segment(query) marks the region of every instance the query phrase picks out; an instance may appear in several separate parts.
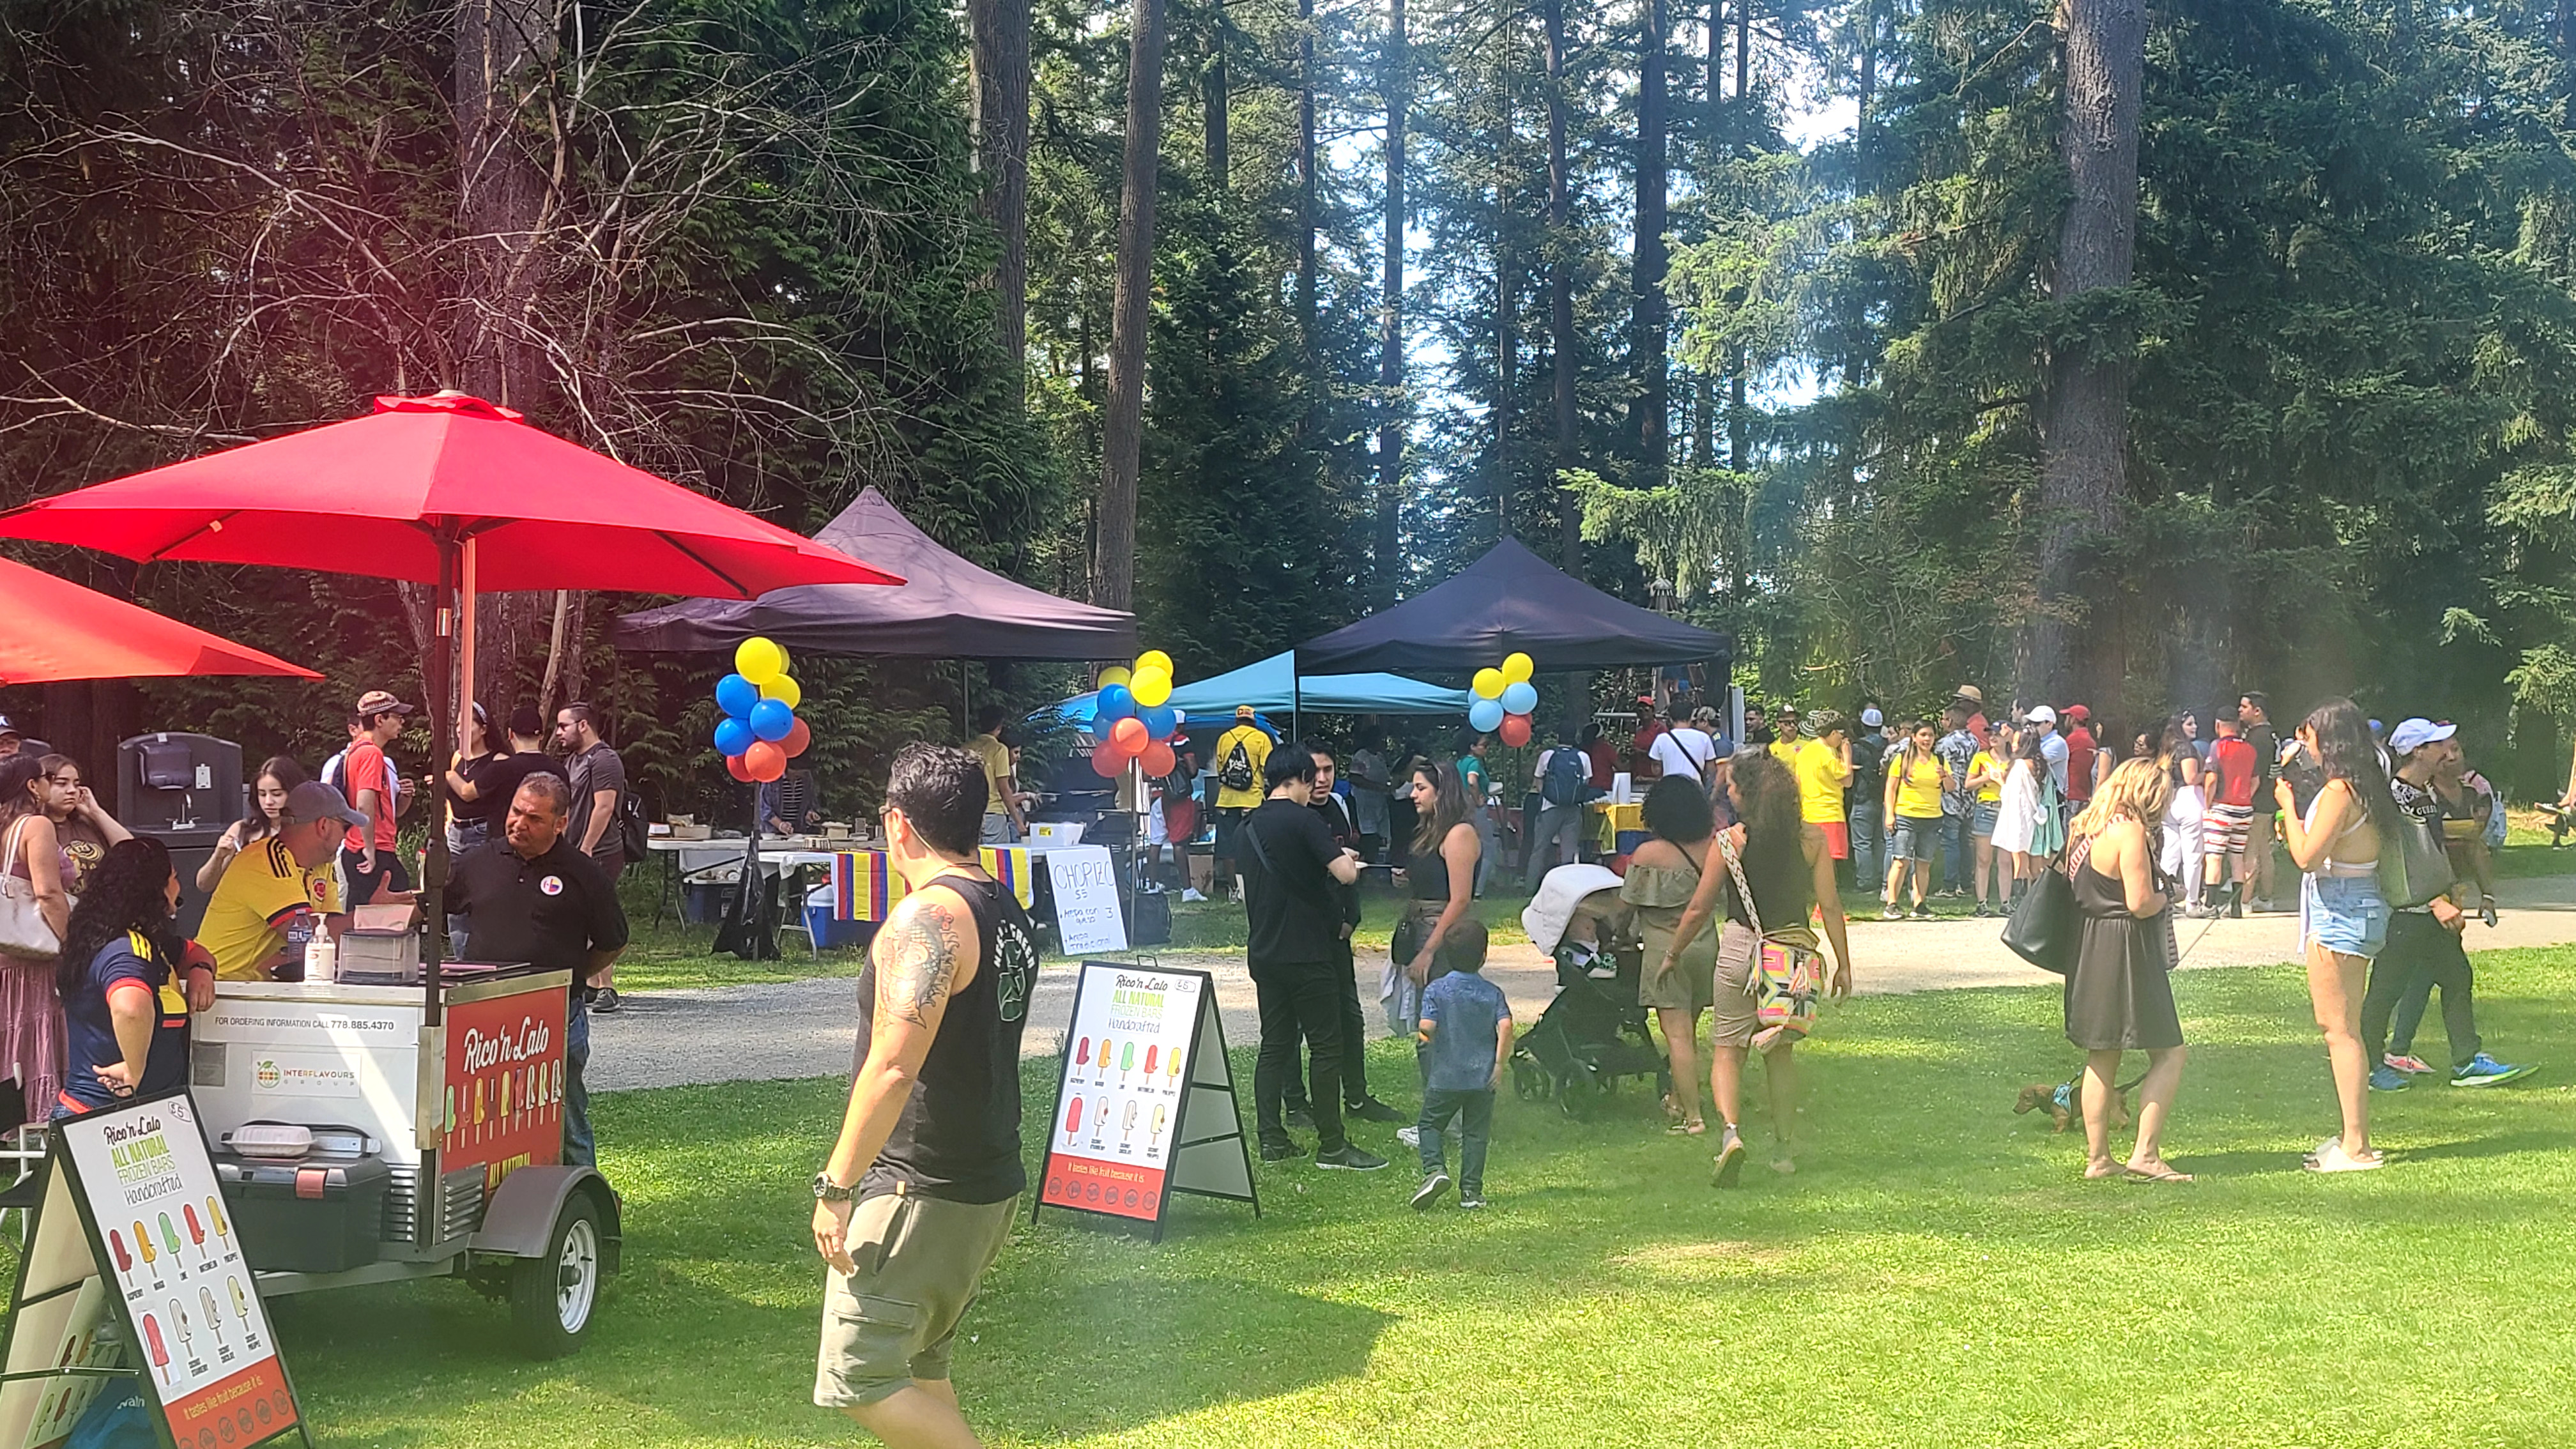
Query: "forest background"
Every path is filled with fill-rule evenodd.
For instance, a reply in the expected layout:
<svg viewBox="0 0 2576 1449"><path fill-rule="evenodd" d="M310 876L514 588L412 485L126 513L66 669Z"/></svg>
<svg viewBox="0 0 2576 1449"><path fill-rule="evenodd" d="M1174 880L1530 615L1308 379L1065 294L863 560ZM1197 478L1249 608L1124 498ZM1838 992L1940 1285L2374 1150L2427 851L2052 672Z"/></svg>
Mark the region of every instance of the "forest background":
<svg viewBox="0 0 2576 1449"><path fill-rule="evenodd" d="M871 484L952 549L1051 591L1131 608L1188 679L1250 661L1434 583L1508 532L1601 586L1734 634L1748 693L1815 704L1929 709L1961 681L2135 720L2264 688L2286 709L2349 690L2376 712L2458 718L2479 757L2526 793L2555 789L2576 704L2576 14L2554 0L1055 0L443 0L0 0L0 505L364 410L371 395L458 387L523 410L539 424L808 533ZM416 692L426 596L365 579L23 550L31 561L327 672L328 683L186 682L8 689L0 702L94 763L137 728L192 727L317 761L360 688ZM715 789L708 660L617 656L606 629L635 597L507 594L486 615L484 700L601 701L633 768L674 807ZM1031 706L1079 684L1070 670L801 660L828 798L859 794L903 737L954 733L960 692Z"/></svg>

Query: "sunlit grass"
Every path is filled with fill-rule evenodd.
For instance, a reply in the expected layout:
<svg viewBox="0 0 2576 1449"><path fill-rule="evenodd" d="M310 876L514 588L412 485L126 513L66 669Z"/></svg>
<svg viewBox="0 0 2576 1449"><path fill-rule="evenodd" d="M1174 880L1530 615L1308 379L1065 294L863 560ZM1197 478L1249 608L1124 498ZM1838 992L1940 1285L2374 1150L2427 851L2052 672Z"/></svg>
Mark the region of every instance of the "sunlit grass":
<svg viewBox="0 0 2576 1449"><path fill-rule="evenodd" d="M2072 1071L2052 991L2012 989L1863 998L1838 1008L1801 1055L1812 1091L1796 1178L1754 1167L1731 1194L1706 1186L1708 1141L1667 1137L1652 1103L1630 1091L1578 1123L1550 1103L1505 1102L1498 1116L1487 1214L1408 1212L1406 1166L1368 1176L1257 1168L1263 1209L1183 1198L1165 1243L1053 1213L1017 1233L965 1327L957 1378L977 1426L995 1444L1178 1445L2514 1445L2559 1443L2576 1381L2576 1229L2565 1210L2576 1044L2563 1003L2576 985L2576 949L2481 955L2481 1028L2501 1053L2551 1065L2529 1085L2476 1093L2430 1085L2373 1100L2388 1171L2330 1179L2299 1172L2298 1155L2332 1130L2333 1107L2299 976L2288 968L2186 972L2175 981L2195 1051L2168 1145L2203 1180L2185 1189L2081 1182L2080 1139L2009 1111L2016 1088ZM820 1285L805 1237L809 1179L837 1117L841 1084L814 1080L616 1094L598 1103L605 1166L627 1196L628 1260L582 1357L539 1367L512 1356L499 1309L456 1283L342 1291L279 1303L280 1326L321 1442L352 1446L668 1446L852 1444L854 1430L808 1403ZM1406 1080L1407 1052L1377 1042L1372 1078ZM1365 1127L1361 1140L1400 1158L1389 1128ZM1032 1103L1052 1084L1033 1066Z"/></svg>

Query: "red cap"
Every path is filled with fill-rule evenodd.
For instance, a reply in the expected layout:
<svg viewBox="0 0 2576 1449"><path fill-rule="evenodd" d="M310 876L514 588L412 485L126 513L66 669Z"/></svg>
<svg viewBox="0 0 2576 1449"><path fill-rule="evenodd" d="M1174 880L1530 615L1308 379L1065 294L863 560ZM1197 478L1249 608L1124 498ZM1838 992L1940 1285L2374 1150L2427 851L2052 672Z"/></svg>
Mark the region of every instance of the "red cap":
<svg viewBox="0 0 2576 1449"><path fill-rule="evenodd" d="M2081 704L2076 704L2068 707L2064 712L2067 718L2078 723L2088 722L2091 716L2089 708Z"/></svg>

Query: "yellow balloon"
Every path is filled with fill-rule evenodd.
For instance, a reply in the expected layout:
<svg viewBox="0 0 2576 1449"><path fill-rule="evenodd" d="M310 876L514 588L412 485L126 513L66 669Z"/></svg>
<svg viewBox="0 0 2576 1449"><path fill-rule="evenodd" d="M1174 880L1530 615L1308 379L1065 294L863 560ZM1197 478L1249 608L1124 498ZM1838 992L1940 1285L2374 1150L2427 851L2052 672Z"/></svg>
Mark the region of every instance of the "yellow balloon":
<svg viewBox="0 0 2576 1449"><path fill-rule="evenodd" d="M1097 681L1097 686L1118 685L1128 685L1132 677L1131 671L1126 666L1112 666L1101 671Z"/></svg>
<svg viewBox="0 0 2576 1449"><path fill-rule="evenodd" d="M763 698L781 701L792 710L801 704L801 686L792 678L783 673L759 686Z"/></svg>
<svg viewBox="0 0 2576 1449"><path fill-rule="evenodd" d="M785 652L774 642L764 637L755 636L742 642L737 648L735 663L737 672L756 685L765 684L785 672Z"/></svg>
<svg viewBox="0 0 2576 1449"><path fill-rule="evenodd" d="M1534 661L1525 653L1516 651L1507 656L1501 667L1501 675L1507 684L1526 682L1532 678L1534 671Z"/></svg>
<svg viewBox="0 0 2576 1449"><path fill-rule="evenodd" d="M1149 670L1161 672L1168 679L1174 671L1173 661L1168 654L1160 650L1149 650L1138 656L1134 669L1139 675Z"/></svg>
<svg viewBox="0 0 2576 1449"><path fill-rule="evenodd" d="M1508 682L1501 670L1488 667L1477 671L1473 681L1473 692L1479 698L1498 699Z"/></svg>
<svg viewBox="0 0 2576 1449"><path fill-rule="evenodd" d="M1131 679L1129 687L1135 700L1140 706L1153 707L1166 703L1171 696L1173 685L1170 675L1162 670L1140 670Z"/></svg>

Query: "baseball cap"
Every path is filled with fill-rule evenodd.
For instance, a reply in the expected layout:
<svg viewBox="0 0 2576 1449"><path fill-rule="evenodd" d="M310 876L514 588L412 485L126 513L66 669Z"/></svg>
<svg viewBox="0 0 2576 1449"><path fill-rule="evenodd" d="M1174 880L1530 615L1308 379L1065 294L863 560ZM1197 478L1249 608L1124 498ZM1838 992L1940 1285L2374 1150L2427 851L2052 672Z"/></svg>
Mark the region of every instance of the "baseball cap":
<svg viewBox="0 0 2576 1449"><path fill-rule="evenodd" d="M20 733L20 729L15 723L13 718L4 714L0 714L0 734L7 734L14 735Z"/></svg>
<svg viewBox="0 0 2576 1449"><path fill-rule="evenodd" d="M1865 708L1861 713L1860 720L1864 727L1871 728L1881 728L1884 724L1884 717L1881 711L1874 706Z"/></svg>
<svg viewBox="0 0 2576 1449"><path fill-rule="evenodd" d="M2058 718L2056 711L2049 706L2040 705L2032 708L2028 713L2027 718L2030 723L2045 725L2054 725Z"/></svg>
<svg viewBox="0 0 2576 1449"><path fill-rule="evenodd" d="M512 733L521 737L536 738L544 733L544 725L542 717L534 705L522 704L513 709L507 726Z"/></svg>
<svg viewBox="0 0 2576 1449"><path fill-rule="evenodd" d="M339 790L322 781L308 781L291 788L280 811L281 819L299 824L328 819L363 828L369 823L362 814L350 806Z"/></svg>
<svg viewBox="0 0 2576 1449"><path fill-rule="evenodd" d="M2389 749L2400 755L2411 754L2425 745L2452 738L2456 734L2457 726L2452 724L2437 724L2420 717L2412 717L2398 723L2388 736Z"/></svg>
<svg viewBox="0 0 2576 1449"><path fill-rule="evenodd" d="M353 712L363 717L388 713L407 715L413 711L413 707L397 700L390 692L372 689L359 697Z"/></svg>
<svg viewBox="0 0 2576 1449"><path fill-rule="evenodd" d="M1845 727L1845 717L1837 710L1830 708L1820 708L1805 719L1803 733L1813 737L1820 738Z"/></svg>
<svg viewBox="0 0 2576 1449"><path fill-rule="evenodd" d="M1254 707L1248 704L1243 704L1236 707L1235 714L1236 719L1252 719L1256 712Z"/></svg>
<svg viewBox="0 0 2576 1449"><path fill-rule="evenodd" d="M2068 707L2065 713L2068 719L2080 724L2090 721L2091 713L2086 705L2076 704Z"/></svg>

